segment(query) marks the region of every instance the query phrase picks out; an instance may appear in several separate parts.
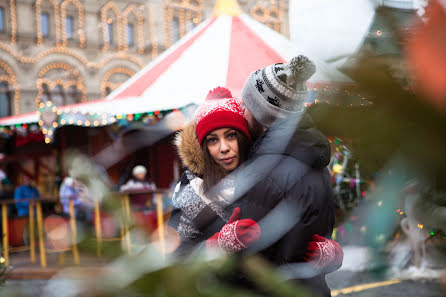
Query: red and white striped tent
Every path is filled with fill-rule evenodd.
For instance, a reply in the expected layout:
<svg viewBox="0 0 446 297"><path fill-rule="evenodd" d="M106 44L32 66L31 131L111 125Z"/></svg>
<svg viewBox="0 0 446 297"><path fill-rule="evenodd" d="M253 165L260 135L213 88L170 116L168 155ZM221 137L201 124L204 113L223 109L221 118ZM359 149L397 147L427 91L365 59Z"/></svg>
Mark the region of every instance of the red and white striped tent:
<svg viewBox="0 0 446 297"><path fill-rule="evenodd" d="M230 89L234 96L240 96L243 85L251 72L268 65L288 61L293 57L299 54L304 54L311 58L311 53L302 52L295 45L282 35L242 13L236 0L217 0L213 16L202 23L188 34L141 70L103 100L80 104L75 107L80 111L109 113L110 115L139 113L180 108L192 103L199 103L203 101L208 91L218 86L224 86ZM340 82L350 82L349 78L326 64L313 59L317 65L316 72L310 79L308 83L309 87L316 85L324 85ZM23 123L22 119L29 122L33 120L37 121L37 116L28 115L27 117L15 117L0 119L0 125Z"/></svg>
<svg viewBox="0 0 446 297"><path fill-rule="evenodd" d="M311 58L310 53L303 53L290 42L287 38L250 17L242 13L235 0L218 1L213 17L205 21L182 39L108 96L106 100L134 99L130 102L139 102L145 111L177 108L190 103L200 103L205 97L209 90L218 86L224 86L231 90L234 96L240 96L243 85L251 72L265 66L286 61L299 54L305 54ZM335 69L330 69L326 64L316 61L317 68L316 72L309 81L309 86L337 82L350 82L350 79Z"/></svg>

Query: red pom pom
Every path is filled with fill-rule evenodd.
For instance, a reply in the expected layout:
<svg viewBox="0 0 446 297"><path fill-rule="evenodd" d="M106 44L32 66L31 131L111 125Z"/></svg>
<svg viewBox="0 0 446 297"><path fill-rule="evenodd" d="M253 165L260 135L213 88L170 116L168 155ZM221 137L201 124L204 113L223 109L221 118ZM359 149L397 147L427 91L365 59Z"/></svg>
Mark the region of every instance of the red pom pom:
<svg viewBox="0 0 446 297"><path fill-rule="evenodd" d="M210 91L209 92L206 98L206 100L219 99L232 98L232 96L231 91L226 88L222 87L218 87Z"/></svg>

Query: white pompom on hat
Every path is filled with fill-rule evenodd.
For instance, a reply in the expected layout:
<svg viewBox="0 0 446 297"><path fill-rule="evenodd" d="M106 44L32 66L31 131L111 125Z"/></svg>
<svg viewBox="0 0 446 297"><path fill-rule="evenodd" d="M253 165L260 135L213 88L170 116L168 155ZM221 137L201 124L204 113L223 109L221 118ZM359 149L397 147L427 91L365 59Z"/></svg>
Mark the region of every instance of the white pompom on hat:
<svg viewBox="0 0 446 297"><path fill-rule="evenodd" d="M139 174L146 174L147 172L146 168L145 167L141 165L138 165L134 167L132 171L132 174L135 176Z"/></svg>

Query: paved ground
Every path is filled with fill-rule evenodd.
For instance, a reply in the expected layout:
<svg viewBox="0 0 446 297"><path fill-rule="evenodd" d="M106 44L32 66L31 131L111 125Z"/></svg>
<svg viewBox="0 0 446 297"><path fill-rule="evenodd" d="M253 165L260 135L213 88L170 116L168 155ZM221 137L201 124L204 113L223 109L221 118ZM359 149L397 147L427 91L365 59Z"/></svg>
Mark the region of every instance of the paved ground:
<svg viewBox="0 0 446 297"><path fill-rule="evenodd" d="M365 272L358 272L338 271L327 276L327 282L332 291L332 296L367 297L445 297L446 293L443 289L439 281L431 280L406 280L393 284L388 285L389 279ZM367 284L372 284L377 286L374 288L368 288Z"/></svg>
<svg viewBox="0 0 446 297"><path fill-rule="evenodd" d="M384 281L378 277L362 272L350 272L341 271L330 274L327 278L328 283L332 291L333 296L342 297L346 296L351 297L436 297L446 297L446 292L442 291L441 284L437 281L413 281L407 280L391 285L385 285ZM13 295L23 297L38 297L42 295L42 290L47 281L43 280L9 280L5 288L0 288L0 296L13 296L7 293L16 292L21 292L21 295ZM361 291L348 293L342 292L342 289L346 289L352 288ZM363 284L377 284L376 288L367 289Z"/></svg>

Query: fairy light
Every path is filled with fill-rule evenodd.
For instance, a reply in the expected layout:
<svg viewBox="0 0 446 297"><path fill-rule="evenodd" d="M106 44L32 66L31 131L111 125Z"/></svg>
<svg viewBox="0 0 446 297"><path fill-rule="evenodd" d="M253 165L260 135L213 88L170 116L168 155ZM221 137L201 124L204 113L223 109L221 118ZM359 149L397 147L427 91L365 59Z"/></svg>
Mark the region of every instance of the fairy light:
<svg viewBox="0 0 446 297"><path fill-rule="evenodd" d="M421 229L423 229L424 225L422 224L418 224L418 228Z"/></svg>
<svg viewBox="0 0 446 297"><path fill-rule="evenodd" d="M43 120L39 120L38 123L39 126L43 126L44 123Z"/></svg>
<svg viewBox="0 0 446 297"><path fill-rule="evenodd" d="M65 125L66 124L66 120L64 119L61 120L61 125Z"/></svg>
<svg viewBox="0 0 446 297"><path fill-rule="evenodd" d="M101 123L104 125L108 124L107 123L107 120L104 119L104 121L103 119Z"/></svg>
<svg viewBox="0 0 446 297"><path fill-rule="evenodd" d="M53 130L48 130L47 134L50 136L54 135L53 134Z"/></svg>
<svg viewBox="0 0 446 297"><path fill-rule="evenodd" d="M16 9L15 0L10 0L10 10L11 28L11 44L13 44L13 46L16 42L17 22L16 17Z"/></svg>
<svg viewBox="0 0 446 297"><path fill-rule="evenodd" d="M180 38L181 38L185 35L186 31L185 21L185 13L184 9L179 9L179 24Z"/></svg>
<svg viewBox="0 0 446 297"><path fill-rule="evenodd" d="M168 6L166 6L164 10L165 10L164 26L165 28L165 47L167 48L171 46L173 42L173 35L172 37L173 32L172 28L173 12L173 8Z"/></svg>
<svg viewBox="0 0 446 297"><path fill-rule="evenodd" d="M51 140L49 139L51 138L46 137L45 139L45 143L48 144L49 144Z"/></svg>
<svg viewBox="0 0 446 297"><path fill-rule="evenodd" d="M377 36L381 36L382 35L382 31L381 30L377 30L376 33Z"/></svg>
<svg viewBox="0 0 446 297"><path fill-rule="evenodd" d="M58 53L67 55L73 57L88 68L92 68L99 69L103 68L108 62L118 59L127 60L135 64L141 69L145 64L141 59L134 55L129 54L121 52L115 53L106 57L101 61L97 63L98 62L89 61L85 58L76 52L70 49L63 47L54 47L43 51L33 56L25 56L18 52L12 47L5 43L0 43L0 49L8 53L17 59L20 63L25 64L33 64L37 63L44 58L49 55Z"/></svg>
<svg viewBox="0 0 446 297"><path fill-rule="evenodd" d="M95 120L97 121L94 121L93 125L94 123L94 126L98 127L97 126L99 125L99 121Z"/></svg>
<svg viewBox="0 0 446 297"><path fill-rule="evenodd" d="M74 121L73 119L69 119L68 123L71 125L75 122Z"/></svg>
<svg viewBox="0 0 446 297"><path fill-rule="evenodd" d="M43 134L47 134L48 130L45 128L43 128L42 131Z"/></svg>
<svg viewBox="0 0 446 297"><path fill-rule="evenodd" d="M87 120L85 122L85 126L88 126L86 127L90 126L91 122Z"/></svg>
<svg viewBox="0 0 446 297"><path fill-rule="evenodd" d="M78 12L78 19L79 23L77 32L79 36L80 47L83 48L85 47L85 35L84 31L85 21L84 12L84 8L81 3L77 0L65 0L61 5L61 9L62 29L62 45L65 46L67 45L66 22L67 11L67 7L70 3L71 4L77 8Z"/></svg>
<svg viewBox="0 0 446 297"><path fill-rule="evenodd" d="M76 124L80 126L81 124L82 126L82 121L81 120L77 120Z"/></svg>

